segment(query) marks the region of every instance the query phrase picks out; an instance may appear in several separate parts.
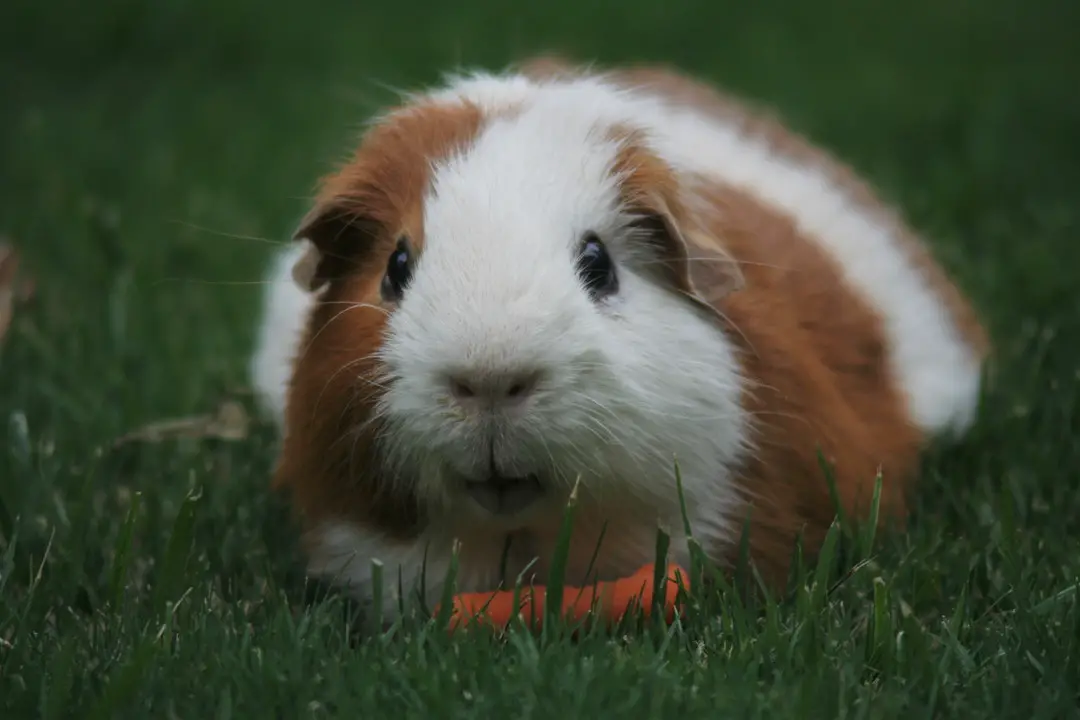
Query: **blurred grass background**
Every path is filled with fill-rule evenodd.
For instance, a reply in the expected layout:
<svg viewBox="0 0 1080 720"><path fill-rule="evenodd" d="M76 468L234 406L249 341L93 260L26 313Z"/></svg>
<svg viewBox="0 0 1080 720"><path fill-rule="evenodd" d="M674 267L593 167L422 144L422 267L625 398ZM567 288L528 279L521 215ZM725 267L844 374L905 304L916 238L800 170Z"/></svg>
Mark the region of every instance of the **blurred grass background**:
<svg viewBox="0 0 1080 720"><path fill-rule="evenodd" d="M353 715L576 717L606 712L625 716L1074 717L1080 691L1080 619L1075 588L1080 570L1080 285L1080 94L1080 4L1069 0L725 1L319 3L101 0L6 1L0 13L0 231L19 249L38 286L33 301L19 307L0 351L0 591L0 705L4 717L215 717ZM603 62L669 62L766 103L863 172L921 229L985 316L998 344L983 417L967 444L929 457L912 533L884 538L879 553L821 607L796 603L756 615L698 618L663 641L472 639L451 644L427 628L351 647L333 602L305 607L293 542L282 507L264 492L272 456L271 432L260 422L243 442L191 439L108 448L123 433L163 418L211 411L243 385L263 262L304 210L315 179L347 150L364 118L400 88L435 82L443 71L464 65L493 68L547 49Z"/></svg>

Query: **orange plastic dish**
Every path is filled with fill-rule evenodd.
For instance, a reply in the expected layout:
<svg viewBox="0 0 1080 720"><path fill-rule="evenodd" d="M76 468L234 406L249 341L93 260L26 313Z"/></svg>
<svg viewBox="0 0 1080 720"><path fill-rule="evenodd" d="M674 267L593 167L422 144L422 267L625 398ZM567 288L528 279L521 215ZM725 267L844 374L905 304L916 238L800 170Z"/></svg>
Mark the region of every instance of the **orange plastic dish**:
<svg viewBox="0 0 1080 720"><path fill-rule="evenodd" d="M629 610L636 609L645 617L650 616L653 610L655 564L649 564L642 567L631 576L582 588L568 586L563 588L562 615L572 622L598 618L607 623L616 624ZM505 628L516 615L538 628L543 622L545 611L546 587L534 585L520 588L515 609L515 591L509 590L490 592L464 593L454 596L450 623L451 629L478 624ZM689 588L689 574L677 564L667 564L663 605L667 623L673 622L679 587Z"/></svg>

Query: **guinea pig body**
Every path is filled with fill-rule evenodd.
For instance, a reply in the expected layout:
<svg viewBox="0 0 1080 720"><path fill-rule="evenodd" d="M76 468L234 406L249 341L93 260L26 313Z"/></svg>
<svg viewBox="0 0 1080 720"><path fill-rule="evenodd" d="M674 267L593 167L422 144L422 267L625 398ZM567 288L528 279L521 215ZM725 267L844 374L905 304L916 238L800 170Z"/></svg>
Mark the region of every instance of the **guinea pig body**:
<svg viewBox="0 0 1080 720"><path fill-rule="evenodd" d="M730 562L749 512L751 555L770 582L782 582L797 535L812 554L835 514L818 452L830 462L840 501L850 513L864 509L880 470L883 518L904 515L906 490L928 438L966 430L976 411L986 338L968 305L910 230L851 171L778 124L697 81L658 67L595 72L543 57L507 73L458 76L375 119L354 155L326 180L296 236L305 243L282 254L273 272L253 367L256 388L283 428L275 485L288 490L303 522L310 572L369 597L373 560L382 564L386 596L424 584L430 602L439 597L454 545L458 546L458 590L487 590L519 576L545 583L566 502L575 483L579 490L566 581L577 584L626 576L654 558L657 526L672 534L674 560L688 562L675 470L677 460L692 532L716 563Z"/></svg>

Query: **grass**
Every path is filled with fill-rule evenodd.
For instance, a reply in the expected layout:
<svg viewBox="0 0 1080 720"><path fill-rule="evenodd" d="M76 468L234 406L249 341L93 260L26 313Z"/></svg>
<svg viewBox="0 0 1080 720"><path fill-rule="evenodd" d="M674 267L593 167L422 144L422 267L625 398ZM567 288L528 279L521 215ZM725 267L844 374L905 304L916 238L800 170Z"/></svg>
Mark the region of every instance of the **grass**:
<svg viewBox="0 0 1080 720"><path fill-rule="evenodd" d="M0 711L2 717L598 717L1077 717L1080 698L1080 286L1080 174L1078 5L1064 0L733 2L511 3L311 3L101 0L91 12L78 0L8 0L0 10L0 230L17 242L38 283L35 301L19 308L0 352ZM314 178L342 153L363 119L397 87L425 83L454 63L494 65L549 47L604 61L655 59L671 61L778 107L796 125L858 167L933 240L938 255L983 311L997 344L981 420L964 444L929 454L911 531L838 544L826 563L802 570L785 602L744 601L730 589L696 599L704 608L672 630L586 636L573 644L563 632L493 638L481 633L451 642L435 624L410 620L392 633L352 644L341 602L306 593L287 511L266 490L274 439L263 421L243 441L192 438L111 446L118 436L161 418L208 412L243 389L261 266L270 247L251 238L283 238L302 212Z"/></svg>

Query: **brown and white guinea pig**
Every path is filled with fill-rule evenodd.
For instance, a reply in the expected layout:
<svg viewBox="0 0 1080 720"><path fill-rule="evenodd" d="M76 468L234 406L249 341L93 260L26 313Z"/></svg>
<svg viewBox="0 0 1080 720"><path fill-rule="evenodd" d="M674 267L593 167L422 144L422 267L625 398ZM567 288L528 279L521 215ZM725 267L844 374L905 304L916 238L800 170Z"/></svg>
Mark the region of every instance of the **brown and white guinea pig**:
<svg viewBox="0 0 1080 720"><path fill-rule="evenodd" d="M654 559L658 525L672 533L673 560L688 562L675 470L678 464L693 534L721 566L733 560L749 512L751 556L769 582L783 582L797 536L812 554L836 514L818 452L831 464L839 497L849 514L867 508L877 472L883 473L882 518L901 516L921 450L930 437L963 433L976 414L987 339L969 305L908 227L852 171L792 132L737 100L670 69L641 66L604 71L543 56L507 71L454 76L375 119L350 159L324 181L313 207L273 270L252 369L259 393L284 432L273 484L288 490L303 525L310 573L370 598L373 560L382 563L386 596L415 589L423 569L429 602L437 599L457 539L459 591L487 591L531 565L527 579L545 583L568 496L580 478L567 583L624 577Z"/></svg>

